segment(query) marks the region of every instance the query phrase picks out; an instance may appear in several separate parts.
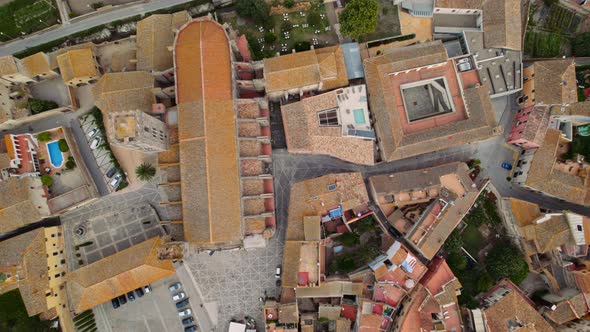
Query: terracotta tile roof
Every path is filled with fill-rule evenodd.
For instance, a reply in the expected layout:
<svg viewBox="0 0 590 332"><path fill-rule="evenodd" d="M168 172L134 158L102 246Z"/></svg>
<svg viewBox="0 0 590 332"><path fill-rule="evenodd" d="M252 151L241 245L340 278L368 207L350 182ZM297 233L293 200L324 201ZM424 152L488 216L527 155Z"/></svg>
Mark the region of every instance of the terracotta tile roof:
<svg viewBox="0 0 590 332"><path fill-rule="evenodd" d="M495 115L486 89L474 87L465 89L463 94L466 110L469 115L468 119L438 126L427 130L410 134L404 134L402 119L399 114L396 103L393 97L391 81L389 77L391 73L429 65L442 63L448 60L447 53L440 41L418 44L398 49L385 55L369 58L364 61L368 90L372 91L369 97L370 106L375 119L375 128L383 150L384 159L390 161L409 157L454 146L462 145L470 142L487 138L500 132L496 128Z"/></svg>
<svg viewBox="0 0 590 332"><path fill-rule="evenodd" d="M90 309L113 298L176 273L171 261L157 259L157 249L160 243L160 238L152 238L108 257L69 273L67 277L67 291L70 302L70 308L77 313Z"/></svg>
<svg viewBox="0 0 590 332"><path fill-rule="evenodd" d="M301 252L302 242L298 241L286 241L284 248L284 253L282 277L282 286L285 287L295 288L298 284L298 279L299 269L301 257Z"/></svg>
<svg viewBox="0 0 590 332"><path fill-rule="evenodd" d="M299 324L299 314L298 307L296 302L292 303L286 304L281 304L278 306L279 316L279 323L284 324Z"/></svg>
<svg viewBox="0 0 590 332"><path fill-rule="evenodd" d="M534 241L538 253L545 253L556 248L568 243L574 243L572 235L568 223L562 214L556 215L546 215L533 224L525 226L520 229L524 237L528 240Z"/></svg>
<svg viewBox="0 0 590 332"><path fill-rule="evenodd" d="M532 224L534 220L541 216L541 212L539 206L536 204L514 198L510 198L510 204L512 212L519 226L524 226Z"/></svg>
<svg viewBox="0 0 590 332"><path fill-rule="evenodd" d="M533 306L533 303L524 295L520 289L508 280L503 280L482 298L486 299L491 294L497 292L509 292L496 302L490 305L482 310L487 328L491 331L510 331L510 326L520 322L525 326L535 329L531 331L539 331L548 332L555 331L553 328Z"/></svg>
<svg viewBox="0 0 590 332"><path fill-rule="evenodd" d="M521 10L521 4L520 0L487 0L484 5L483 10L483 19L484 43L486 48L504 48L519 51L522 49L522 36L520 32L522 31Z"/></svg>
<svg viewBox="0 0 590 332"><path fill-rule="evenodd" d="M560 302L556 304L555 310L550 310L545 312L545 316L555 323L561 325L573 320L578 319L586 315L590 311L589 302L590 299L583 293L578 293L578 294L566 300Z"/></svg>
<svg viewBox="0 0 590 332"><path fill-rule="evenodd" d="M133 110L151 111L153 105L156 101L155 97L152 91L154 87L154 78L150 73L138 71L130 71L132 72L108 73L101 77L92 89L95 100L96 106L104 113Z"/></svg>
<svg viewBox="0 0 590 332"><path fill-rule="evenodd" d="M49 285L47 271L47 263L45 241L45 233L43 228L37 229L0 242L0 270L14 268L16 265L19 276L18 287L29 316L37 315L48 310L45 293L49 290Z"/></svg>
<svg viewBox="0 0 590 332"><path fill-rule="evenodd" d="M0 152L0 169L2 169L9 168L11 159L8 153L2 152Z"/></svg>
<svg viewBox="0 0 590 332"><path fill-rule="evenodd" d="M6 233L12 231L29 224L39 221L48 215L43 215L31 200L30 191L29 187L40 187L41 183L39 179L30 177L17 178L11 177L8 179L0 182L0 234Z"/></svg>
<svg viewBox="0 0 590 332"><path fill-rule="evenodd" d="M469 210L477 198L479 191L467 174L468 168L465 163L453 163L424 169L376 176L368 178L371 188L377 197L381 197L414 191L427 191L436 190L437 194L435 197L428 197L427 202L435 199L444 198L441 193L441 188L445 188L448 193L454 197L454 204L449 204L442 214L438 216L428 231L423 231L421 227L415 227L414 231L404 235L409 239L419 232L424 232L417 241L411 240L418 250L428 259L432 259L453 230Z"/></svg>
<svg viewBox="0 0 590 332"><path fill-rule="evenodd" d="M63 54L57 56L57 60L62 78L65 82L69 82L77 78L96 76L100 74L98 71L93 55L93 49L89 47L87 48L70 50Z"/></svg>
<svg viewBox="0 0 590 332"><path fill-rule="evenodd" d="M18 70L15 58L11 55L8 55L0 57L0 76L9 75L13 74L18 72Z"/></svg>
<svg viewBox="0 0 590 332"><path fill-rule="evenodd" d="M344 60L344 56L340 46L332 46L323 48L281 56L264 60L264 75L266 82L266 89L267 93L287 90L309 86L323 83L321 90L327 90L348 85L348 80Z"/></svg>
<svg viewBox="0 0 590 332"><path fill-rule="evenodd" d="M286 240L302 241L305 240L304 227L304 216L317 216L328 213L326 210L336 208L342 201L343 210L348 210L364 203L368 202L368 194L361 173L341 173L337 174L330 174L296 183L291 187L289 203L287 233ZM336 189L330 190L328 186L336 184Z"/></svg>
<svg viewBox="0 0 590 332"><path fill-rule="evenodd" d="M547 105L556 104L576 103L578 101L577 96L577 87L575 69L575 63L572 57L568 59L562 59L538 61L534 62L535 78L534 76L535 90L534 97L536 103L542 103Z"/></svg>
<svg viewBox="0 0 590 332"><path fill-rule="evenodd" d="M542 144L546 131L549 126L551 116L550 107L534 107L528 117L527 120L522 138L535 143L540 146Z"/></svg>
<svg viewBox="0 0 590 332"><path fill-rule="evenodd" d="M319 287L314 287L296 288L296 294L297 298L305 298L328 297L341 297L344 295L354 295L359 297L363 295L363 290L365 287L363 283L352 282L348 281L327 281L322 283L321 283Z"/></svg>
<svg viewBox="0 0 590 332"><path fill-rule="evenodd" d="M45 52L40 52L24 58L21 60L23 65L24 69L30 77L34 77L52 71L49 57Z"/></svg>
<svg viewBox="0 0 590 332"><path fill-rule="evenodd" d="M242 238L241 208L236 126L236 116L232 94L231 63L229 41L222 26L209 19L199 19L189 23L178 33L175 43L175 51L176 93L179 117L179 129L184 233L187 241L204 244L217 243L240 243Z"/></svg>
<svg viewBox="0 0 590 332"><path fill-rule="evenodd" d="M548 129L542 146L535 152L525 183L526 186L575 203L585 205L590 204L590 182L587 175L583 172L578 176L566 173L559 170L555 169L558 148L562 142L561 131L553 129Z"/></svg>
<svg viewBox="0 0 590 332"><path fill-rule="evenodd" d="M161 71L169 69L173 67L173 57L172 52L167 49L173 46L175 34L173 30L178 29L184 24L190 20L190 16L186 10L172 14L154 14L138 22L137 25L136 41L137 47L137 70L144 71Z"/></svg>
<svg viewBox="0 0 590 332"><path fill-rule="evenodd" d="M288 151L294 153L313 153L330 155L343 160L358 164L370 165L374 165L374 142L370 140L364 140L358 137L342 136L340 127L320 127L318 119L318 112L338 107L337 98L337 90L304 99L298 102L282 105L281 108L284 124L287 143Z"/></svg>
<svg viewBox="0 0 590 332"><path fill-rule="evenodd" d="M551 108L551 115L554 116L564 115L575 116L582 116L586 117L590 116L590 101L586 101L582 102L578 102L572 103L567 107L555 107Z"/></svg>

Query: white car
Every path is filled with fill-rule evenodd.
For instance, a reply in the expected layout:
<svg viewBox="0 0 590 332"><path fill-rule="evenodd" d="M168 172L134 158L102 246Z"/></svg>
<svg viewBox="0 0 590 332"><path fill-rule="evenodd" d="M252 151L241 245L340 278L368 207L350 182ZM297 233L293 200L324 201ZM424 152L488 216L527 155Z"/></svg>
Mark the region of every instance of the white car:
<svg viewBox="0 0 590 332"><path fill-rule="evenodd" d="M90 145L90 148L93 150L97 148L101 143L102 142L102 138L100 137L95 137L92 141Z"/></svg>
<svg viewBox="0 0 590 332"><path fill-rule="evenodd" d="M178 312L179 317L184 317L190 315L192 312L193 311L189 308L186 309Z"/></svg>
<svg viewBox="0 0 590 332"><path fill-rule="evenodd" d="M176 294L172 297L173 301L177 301L186 297L185 293L184 292L180 292Z"/></svg>
<svg viewBox="0 0 590 332"><path fill-rule="evenodd" d="M278 266L275 271L275 276L276 278L280 278L281 276L281 266Z"/></svg>
<svg viewBox="0 0 590 332"><path fill-rule="evenodd" d="M177 290L181 288L182 287L181 283L178 282L169 286L169 291L171 291L172 292Z"/></svg>
<svg viewBox="0 0 590 332"><path fill-rule="evenodd" d="M93 129L89 131L87 135L88 135L88 138L93 138L98 132L98 128L93 128Z"/></svg>
<svg viewBox="0 0 590 332"><path fill-rule="evenodd" d="M144 285L144 291L146 294L151 292L151 287L150 285L146 285L145 287Z"/></svg>
<svg viewBox="0 0 590 332"><path fill-rule="evenodd" d="M114 177L110 184L113 188L117 188L118 185L122 178L122 174L118 173L114 176Z"/></svg>

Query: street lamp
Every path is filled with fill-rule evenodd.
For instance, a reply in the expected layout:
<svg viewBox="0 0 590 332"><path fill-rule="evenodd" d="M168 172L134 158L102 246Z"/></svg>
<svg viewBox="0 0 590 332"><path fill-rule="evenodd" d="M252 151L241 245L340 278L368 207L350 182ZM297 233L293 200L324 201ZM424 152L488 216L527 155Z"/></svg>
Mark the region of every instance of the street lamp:
<svg viewBox="0 0 590 332"><path fill-rule="evenodd" d="M14 39L14 37L12 37L9 35L3 32L0 32L0 36L1 35L8 37L10 39Z"/></svg>
<svg viewBox="0 0 590 332"><path fill-rule="evenodd" d="M41 23L45 24L47 27L50 27L50 25L40 19L38 21Z"/></svg>

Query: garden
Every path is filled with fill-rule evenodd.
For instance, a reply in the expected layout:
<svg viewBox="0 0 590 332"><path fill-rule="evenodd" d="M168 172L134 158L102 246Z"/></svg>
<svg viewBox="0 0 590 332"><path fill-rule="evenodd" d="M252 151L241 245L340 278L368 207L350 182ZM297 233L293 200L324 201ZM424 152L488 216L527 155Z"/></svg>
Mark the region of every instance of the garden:
<svg viewBox="0 0 590 332"><path fill-rule="evenodd" d="M495 196L484 191L480 196L470 211L465 217L461 225L457 227L445 243L445 250L447 254L447 262L464 287L459 300L461 304L471 308L477 307L478 303L475 299L477 295L490 289L499 278L508 278L516 284L520 283L527 277L529 270L521 252L506 236L502 227L502 220L496 208Z"/></svg>
<svg viewBox="0 0 590 332"><path fill-rule="evenodd" d="M384 247L388 247L393 243L393 239L384 233L380 227L372 214L350 224L352 232L347 232L332 238L333 242L326 250L326 265L330 275L348 273L367 266L373 260L382 253Z"/></svg>
<svg viewBox="0 0 590 332"><path fill-rule="evenodd" d="M2 19L0 22L0 41L6 41L21 37L21 35L30 33L50 27L58 22L59 13L54 0L15 0L0 7L0 16Z"/></svg>
<svg viewBox="0 0 590 332"><path fill-rule="evenodd" d="M284 54L292 53L292 49L299 51L309 50L312 44L317 47L336 44L338 40L336 35L330 26L323 3L317 1L296 3L291 0L286 0L281 3L275 1L270 8L263 0L239 0L236 6L239 17L234 16L225 19L236 29L247 37L254 60L258 60L268 57L272 57L277 52Z"/></svg>
<svg viewBox="0 0 590 332"><path fill-rule="evenodd" d="M0 295L0 331L10 331L21 332L30 331L41 332L50 331L49 322L40 320L38 315L29 317L19 291L20 290L16 289Z"/></svg>
<svg viewBox="0 0 590 332"><path fill-rule="evenodd" d="M398 9L396 5L393 5L393 1L389 0L378 0L378 6L379 8L377 21L377 25L374 32L362 35L359 41L362 42L367 42L401 35L400 23L398 15Z"/></svg>

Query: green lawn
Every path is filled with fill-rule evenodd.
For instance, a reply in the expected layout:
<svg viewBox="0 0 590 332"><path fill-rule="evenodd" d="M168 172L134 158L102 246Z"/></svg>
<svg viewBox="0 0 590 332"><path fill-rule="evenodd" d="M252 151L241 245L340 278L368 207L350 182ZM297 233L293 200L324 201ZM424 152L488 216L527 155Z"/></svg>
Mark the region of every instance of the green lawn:
<svg viewBox="0 0 590 332"><path fill-rule="evenodd" d="M54 0L16 0L0 7L0 29L2 40L7 40L20 37L22 32L29 34L36 31L44 29L57 23L59 15L57 8L55 7Z"/></svg>
<svg viewBox="0 0 590 332"><path fill-rule="evenodd" d="M393 5L393 1L389 0L378 0L379 4L379 12L378 17L377 26L376 30L372 33L361 36L360 42L364 42L376 40L391 37L397 36L401 34L401 30L400 25L397 6Z"/></svg>
<svg viewBox="0 0 590 332"><path fill-rule="evenodd" d="M473 256L477 258L478 252L487 244L483 236L480 232L476 226L468 225L461 234L463 239L464 248Z"/></svg>
<svg viewBox="0 0 590 332"><path fill-rule="evenodd" d="M546 32L542 32L529 30L526 34L525 39L524 52L529 55L537 58L552 57L556 57L561 55L562 43L568 43L568 39L557 34Z"/></svg>
<svg viewBox="0 0 590 332"><path fill-rule="evenodd" d="M32 332L30 331L38 332L49 331L49 322L41 321L37 316L29 317L27 313L18 289L6 293L1 295L0 296L0 331L25 332Z"/></svg>

